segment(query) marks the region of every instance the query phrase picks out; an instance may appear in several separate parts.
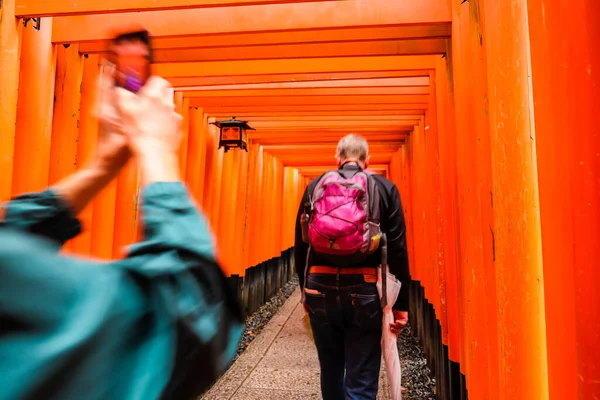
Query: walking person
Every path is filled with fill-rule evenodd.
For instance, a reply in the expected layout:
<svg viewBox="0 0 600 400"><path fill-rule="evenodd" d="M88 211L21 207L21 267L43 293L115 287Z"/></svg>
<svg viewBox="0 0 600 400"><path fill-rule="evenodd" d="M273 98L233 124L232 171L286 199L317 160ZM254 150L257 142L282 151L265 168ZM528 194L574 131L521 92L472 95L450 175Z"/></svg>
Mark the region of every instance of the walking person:
<svg viewBox="0 0 600 400"><path fill-rule="evenodd" d="M308 313L320 363L322 400L375 400L377 395L381 360L382 312L377 286L377 268L381 262L381 241L386 237L389 270L403 285L393 309L394 322L388 327L396 336L408 321L408 283L410 279L407 253L405 224L399 191L392 182L367 170L369 161L368 144L364 138L350 133L339 141L336 154L338 169L326 173L310 182L302 198L297 217L295 237L295 260L298 272L304 309Z"/></svg>

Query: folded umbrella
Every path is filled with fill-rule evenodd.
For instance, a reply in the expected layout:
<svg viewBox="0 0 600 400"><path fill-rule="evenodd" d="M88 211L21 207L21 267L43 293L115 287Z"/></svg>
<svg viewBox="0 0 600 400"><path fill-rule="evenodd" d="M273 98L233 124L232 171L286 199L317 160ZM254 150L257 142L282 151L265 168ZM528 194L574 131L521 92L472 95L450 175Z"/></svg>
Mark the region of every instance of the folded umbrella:
<svg viewBox="0 0 600 400"><path fill-rule="evenodd" d="M390 325L394 320L392 306L396 301L400 292L401 287L401 283L394 275L389 272L389 268L387 264L387 246L384 234L382 249L382 264L378 270L377 288L381 301L381 305L383 310L382 327L383 331L381 341L382 351L385 364L390 391L393 400L402 400L401 369L397 343L398 337L391 332Z"/></svg>

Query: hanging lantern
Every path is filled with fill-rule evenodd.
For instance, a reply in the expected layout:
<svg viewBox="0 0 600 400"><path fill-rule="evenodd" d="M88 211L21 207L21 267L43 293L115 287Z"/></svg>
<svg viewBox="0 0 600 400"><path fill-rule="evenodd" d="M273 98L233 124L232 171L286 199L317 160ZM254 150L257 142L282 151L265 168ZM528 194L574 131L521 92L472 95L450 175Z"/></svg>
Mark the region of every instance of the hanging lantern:
<svg viewBox="0 0 600 400"><path fill-rule="evenodd" d="M248 151L247 146L248 141L247 136L247 130L256 130L248 125L246 121L236 120L234 116L232 119L223 121L211 122L211 123L220 129L219 149L224 146L225 152L232 148L239 148Z"/></svg>

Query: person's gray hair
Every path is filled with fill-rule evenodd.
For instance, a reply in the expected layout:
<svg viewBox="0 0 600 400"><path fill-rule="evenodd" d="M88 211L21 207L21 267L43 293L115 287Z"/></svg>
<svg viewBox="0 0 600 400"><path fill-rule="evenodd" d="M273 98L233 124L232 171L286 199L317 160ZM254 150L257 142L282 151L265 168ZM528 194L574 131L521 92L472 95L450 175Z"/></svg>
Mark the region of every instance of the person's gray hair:
<svg viewBox="0 0 600 400"><path fill-rule="evenodd" d="M344 160L349 159L355 159L364 162L367 158L369 150L367 140L361 136L354 134L348 134L341 139L338 143L337 148L337 155L340 159Z"/></svg>

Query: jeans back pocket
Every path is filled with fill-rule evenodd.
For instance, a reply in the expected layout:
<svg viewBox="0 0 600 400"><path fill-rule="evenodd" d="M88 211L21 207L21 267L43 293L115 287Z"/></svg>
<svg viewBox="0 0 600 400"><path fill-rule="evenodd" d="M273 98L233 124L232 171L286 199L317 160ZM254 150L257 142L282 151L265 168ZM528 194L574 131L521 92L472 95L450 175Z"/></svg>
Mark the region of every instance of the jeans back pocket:
<svg viewBox="0 0 600 400"><path fill-rule="evenodd" d="M316 290L312 289L305 288L304 290L305 298L304 302L310 318L312 322L323 323L327 323L326 302L326 295Z"/></svg>
<svg viewBox="0 0 600 400"><path fill-rule="evenodd" d="M366 329L376 329L381 328L382 320L382 312L380 300L378 294L350 294L354 313L353 320L355 326Z"/></svg>

